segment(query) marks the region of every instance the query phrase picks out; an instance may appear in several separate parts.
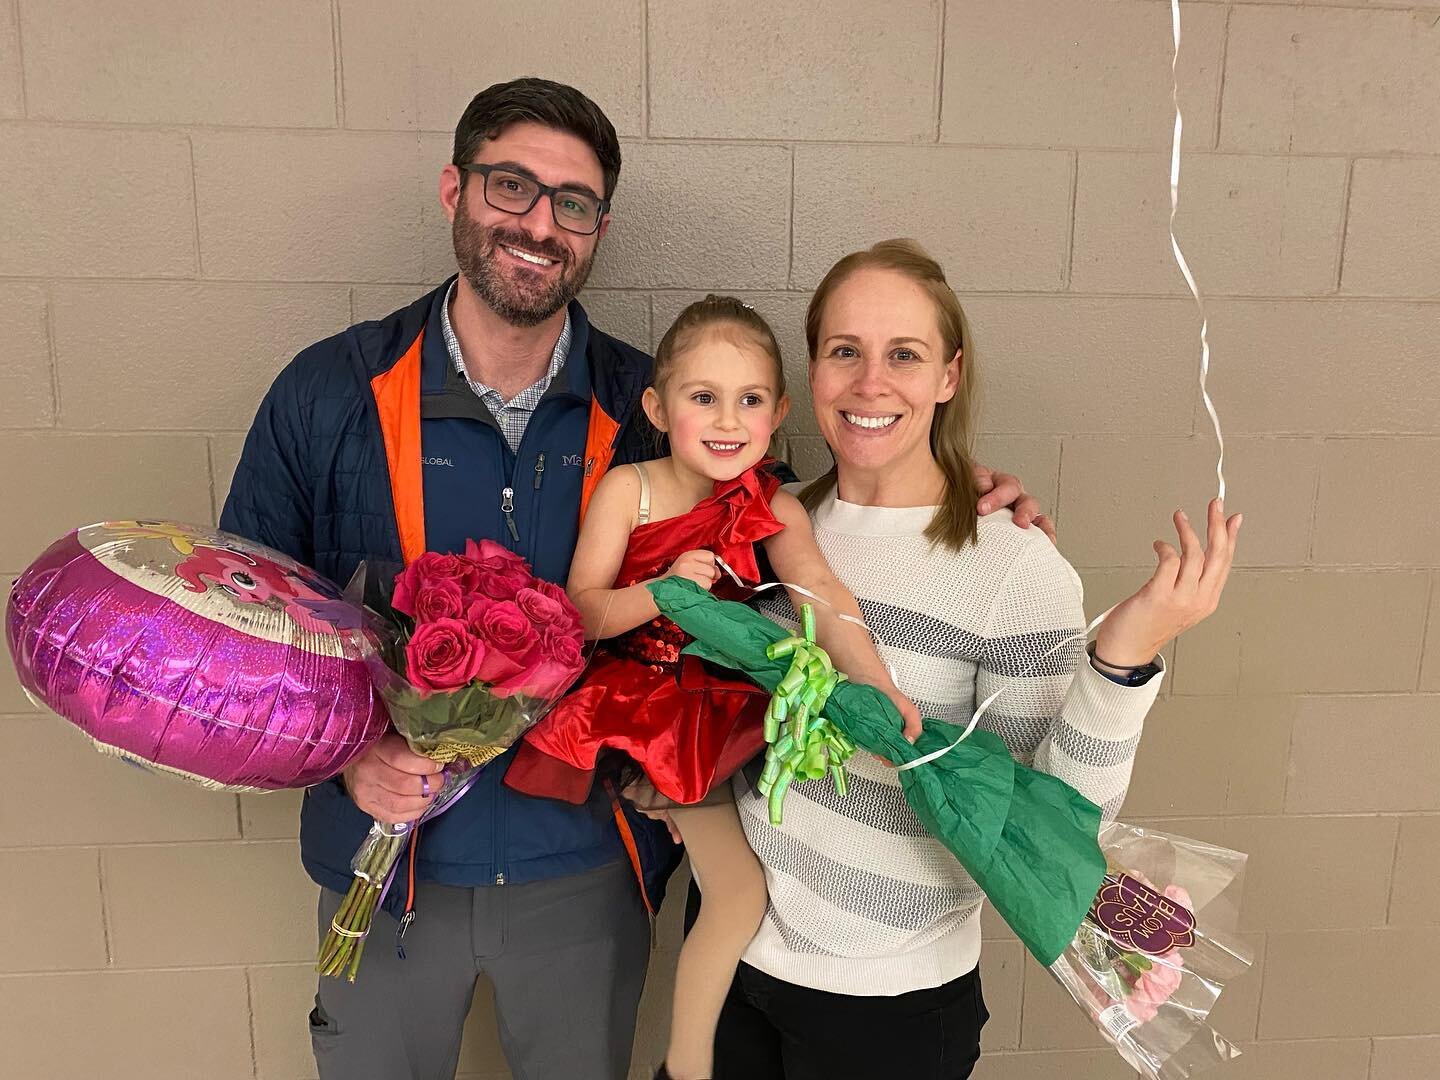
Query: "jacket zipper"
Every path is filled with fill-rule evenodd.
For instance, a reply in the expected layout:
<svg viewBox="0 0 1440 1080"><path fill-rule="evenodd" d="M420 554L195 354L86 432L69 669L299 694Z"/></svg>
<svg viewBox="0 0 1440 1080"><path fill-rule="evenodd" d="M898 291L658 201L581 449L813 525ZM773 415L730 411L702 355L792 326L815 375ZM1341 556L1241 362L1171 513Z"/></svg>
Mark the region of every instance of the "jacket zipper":
<svg viewBox="0 0 1440 1080"><path fill-rule="evenodd" d="M536 464L534 468L533 485L533 489L538 491L541 487L545 470L545 454L542 452L538 454Z"/></svg>
<svg viewBox="0 0 1440 1080"><path fill-rule="evenodd" d="M514 493L514 488L506 485L502 490L501 510L503 514L507 528L513 542L518 544L520 539L517 527L512 514L514 507L513 501Z"/></svg>

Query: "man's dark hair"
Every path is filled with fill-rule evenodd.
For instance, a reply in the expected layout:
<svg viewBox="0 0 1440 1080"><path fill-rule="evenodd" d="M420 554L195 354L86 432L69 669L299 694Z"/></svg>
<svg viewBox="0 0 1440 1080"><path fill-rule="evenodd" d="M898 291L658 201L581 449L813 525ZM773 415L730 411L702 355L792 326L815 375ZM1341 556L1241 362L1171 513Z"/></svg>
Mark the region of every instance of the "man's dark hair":
<svg viewBox="0 0 1440 1080"><path fill-rule="evenodd" d="M458 123L455 134L453 165L470 164L483 142L499 136L509 126L518 122L534 122L572 134L586 142L594 151L601 165L604 178L603 197L610 200L616 186L621 166L621 151L614 127L601 109L578 89L546 79L525 77L487 87L473 98Z"/></svg>

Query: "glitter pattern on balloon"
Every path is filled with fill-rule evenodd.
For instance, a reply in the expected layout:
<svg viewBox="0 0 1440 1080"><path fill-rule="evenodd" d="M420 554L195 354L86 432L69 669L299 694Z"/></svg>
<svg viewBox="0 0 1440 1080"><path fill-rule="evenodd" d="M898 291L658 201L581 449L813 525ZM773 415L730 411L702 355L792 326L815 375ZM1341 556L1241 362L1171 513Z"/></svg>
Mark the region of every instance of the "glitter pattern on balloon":
<svg viewBox="0 0 1440 1080"><path fill-rule="evenodd" d="M388 717L371 677L378 642L362 608L346 600L336 586L281 553L222 532L168 522L117 521L83 527L53 543L13 584L6 608L6 639L22 685L31 697L80 728L100 750L215 788L259 791L307 786L337 774L388 728Z"/></svg>

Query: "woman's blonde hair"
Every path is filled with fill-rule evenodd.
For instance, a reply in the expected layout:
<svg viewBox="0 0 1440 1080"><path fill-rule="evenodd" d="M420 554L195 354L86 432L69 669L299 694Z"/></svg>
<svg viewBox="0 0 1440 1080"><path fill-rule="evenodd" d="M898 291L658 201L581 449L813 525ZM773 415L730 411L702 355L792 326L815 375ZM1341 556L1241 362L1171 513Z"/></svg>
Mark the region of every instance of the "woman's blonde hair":
<svg viewBox="0 0 1440 1080"><path fill-rule="evenodd" d="M811 364L817 360L820 327L826 305L837 288L852 275L860 270L875 269L896 272L923 288L934 304L945 361L961 353L959 380L952 399L936 404L929 440L931 451L947 483L941 503L924 534L930 540L958 550L976 537L978 492L973 465L973 406L975 379L973 358L966 354L971 344L965 315L939 264L913 239L891 239L841 258L828 272L818 286L807 309L805 328ZM829 472L804 488L799 497L808 510L813 510L835 486L837 473L833 465Z"/></svg>

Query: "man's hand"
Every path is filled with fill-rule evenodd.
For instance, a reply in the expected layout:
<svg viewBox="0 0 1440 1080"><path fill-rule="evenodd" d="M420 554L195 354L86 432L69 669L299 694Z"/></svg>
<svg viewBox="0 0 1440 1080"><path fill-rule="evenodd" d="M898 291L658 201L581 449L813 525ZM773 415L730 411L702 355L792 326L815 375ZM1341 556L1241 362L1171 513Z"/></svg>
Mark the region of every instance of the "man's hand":
<svg viewBox="0 0 1440 1080"><path fill-rule="evenodd" d="M384 736L343 772L343 783L352 800L364 812L383 823L396 824L415 821L426 811L443 784L443 765L427 757L414 753L400 735L391 732Z"/></svg>
<svg viewBox="0 0 1440 1080"><path fill-rule="evenodd" d="M1038 501L1026 493L1019 478L1010 474L995 471L986 466L975 465L977 487L982 497L978 505L978 513L983 516L1005 507L1012 509L1014 523L1018 528L1039 527L1054 544L1057 538L1054 524L1047 516L1041 513Z"/></svg>

